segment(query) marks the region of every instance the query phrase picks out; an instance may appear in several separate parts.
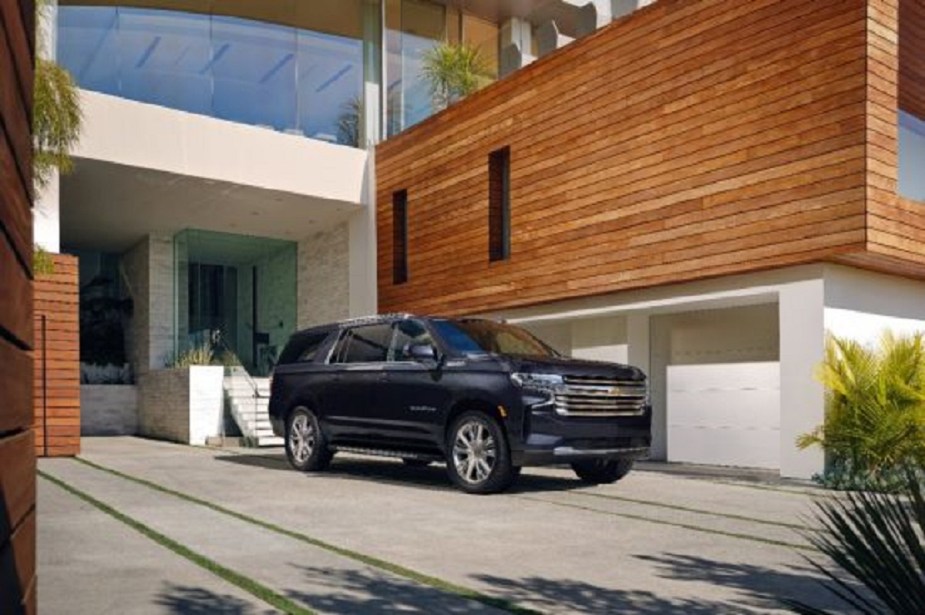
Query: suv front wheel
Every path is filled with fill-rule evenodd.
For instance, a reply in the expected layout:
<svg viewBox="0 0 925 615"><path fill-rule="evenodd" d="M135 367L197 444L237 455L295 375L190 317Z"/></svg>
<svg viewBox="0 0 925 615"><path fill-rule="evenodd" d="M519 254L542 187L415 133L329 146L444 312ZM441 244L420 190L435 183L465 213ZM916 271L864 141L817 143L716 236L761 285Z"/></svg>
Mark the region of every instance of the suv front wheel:
<svg viewBox="0 0 925 615"><path fill-rule="evenodd" d="M496 420L479 412L465 412L455 420L448 434L447 451L447 470L451 479L459 488L468 493L483 494L500 492L508 488L517 476L515 469L512 465L509 448L501 428Z"/></svg>
<svg viewBox="0 0 925 615"><path fill-rule="evenodd" d="M292 411L287 422L285 445L287 457L291 465L296 469L302 471L319 471L327 468L333 455L328 449L324 435L321 430L316 415L305 407L299 407Z"/></svg>

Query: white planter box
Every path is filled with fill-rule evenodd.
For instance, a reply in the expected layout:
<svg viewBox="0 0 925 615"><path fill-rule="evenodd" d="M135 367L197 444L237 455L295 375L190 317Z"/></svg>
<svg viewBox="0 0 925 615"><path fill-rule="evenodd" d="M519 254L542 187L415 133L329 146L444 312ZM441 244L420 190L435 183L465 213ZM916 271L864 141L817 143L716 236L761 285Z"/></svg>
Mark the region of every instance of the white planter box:
<svg viewBox="0 0 925 615"><path fill-rule="evenodd" d="M151 371L141 377L139 383L139 431L142 435L189 444L204 445L207 437L221 435L224 404L223 380L224 370L223 366L193 366L186 368L167 369Z"/></svg>

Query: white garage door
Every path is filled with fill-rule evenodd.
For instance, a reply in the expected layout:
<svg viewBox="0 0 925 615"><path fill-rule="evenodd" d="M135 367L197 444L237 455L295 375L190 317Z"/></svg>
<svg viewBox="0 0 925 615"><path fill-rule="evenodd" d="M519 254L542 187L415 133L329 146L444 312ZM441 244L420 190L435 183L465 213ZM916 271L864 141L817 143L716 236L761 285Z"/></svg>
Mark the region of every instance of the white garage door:
<svg viewBox="0 0 925 615"><path fill-rule="evenodd" d="M667 453L669 461L777 469L780 461L780 371L778 362L755 362L722 364L668 366L667 371Z"/></svg>

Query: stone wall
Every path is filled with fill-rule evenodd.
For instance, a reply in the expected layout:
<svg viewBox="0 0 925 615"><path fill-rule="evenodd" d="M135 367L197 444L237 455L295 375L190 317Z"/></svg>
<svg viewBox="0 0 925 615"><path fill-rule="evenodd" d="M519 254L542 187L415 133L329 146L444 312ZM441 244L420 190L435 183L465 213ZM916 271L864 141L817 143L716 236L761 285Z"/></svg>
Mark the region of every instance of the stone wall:
<svg viewBox="0 0 925 615"><path fill-rule="evenodd" d="M173 239L168 236L149 235L122 256L121 267L128 292L134 302L127 332L127 346L129 359L136 374L140 376L149 370L163 367L173 352L174 304L173 255Z"/></svg>
<svg viewBox="0 0 925 615"><path fill-rule="evenodd" d="M138 378L138 426L140 435L179 442L187 442L189 438L189 375L186 369L151 370Z"/></svg>
<svg viewBox="0 0 925 615"><path fill-rule="evenodd" d="M298 246L298 305L297 316L299 329L346 318L350 315L349 294L350 270L349 227L346 222L301 241Z"/></svg>
<svg viewBox="0 0 925 615"><path fill-rule="evenodd" d="M137 387L133 385L80 385L81 419L80 431L82 436L135 435L138 431L138 394Z"/></svg>
<svg viewBox="0 0 925 615"><path fill-rule="evenodd" d="M220 366L195 366L186 368L151 370L140 377L138 388L138 409L139 433L145 436L183 443L203 445L207 437L221 435L224 407L224 392L222 383L224 368Z"/></svg>

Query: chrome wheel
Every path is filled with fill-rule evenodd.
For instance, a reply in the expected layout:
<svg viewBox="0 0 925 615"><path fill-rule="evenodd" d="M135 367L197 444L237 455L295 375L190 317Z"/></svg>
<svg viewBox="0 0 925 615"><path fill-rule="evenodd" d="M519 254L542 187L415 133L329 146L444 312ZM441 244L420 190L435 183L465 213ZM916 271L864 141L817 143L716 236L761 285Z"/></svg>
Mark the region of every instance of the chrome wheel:
<svg viewBox="0 0 925 615"><path fill-rule="evenodd" d="M496 464L498 456L495 439L483 422L476 420L469 420L461 425L456 432L453 447L453 462L457 473L466 483L475 484L485 481L491 474Z"/></svg>
<svg viewBox="0 0 925 615"><path fill-rule="evenodd" d="M300 465L305 464L313 452L316 442L316 436L315 427L309 416L303 413L299 413L294 418L290 426L289 435L289 444L291 453L296 463Z"/></svg>

